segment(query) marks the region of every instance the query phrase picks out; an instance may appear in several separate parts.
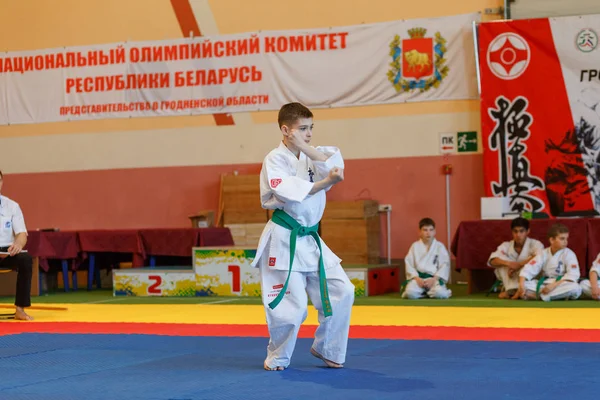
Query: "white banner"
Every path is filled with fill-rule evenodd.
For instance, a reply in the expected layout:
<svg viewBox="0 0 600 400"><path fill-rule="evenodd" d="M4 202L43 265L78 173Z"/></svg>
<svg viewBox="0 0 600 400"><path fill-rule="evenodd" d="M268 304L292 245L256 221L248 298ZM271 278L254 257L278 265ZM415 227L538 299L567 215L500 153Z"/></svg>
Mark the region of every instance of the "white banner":
<svg viewBox="0 0 600 400"><path fill-rule="evenodd" d="M0 124L16 124L74 120L229 113L279 109L285 103L299 101L312 108L340 107L436 100L477 99L471 23L480 19L479 13L458 16L298 31L276 31L146 42L133 42L32 51L2 53L0 57Z"/></svg>

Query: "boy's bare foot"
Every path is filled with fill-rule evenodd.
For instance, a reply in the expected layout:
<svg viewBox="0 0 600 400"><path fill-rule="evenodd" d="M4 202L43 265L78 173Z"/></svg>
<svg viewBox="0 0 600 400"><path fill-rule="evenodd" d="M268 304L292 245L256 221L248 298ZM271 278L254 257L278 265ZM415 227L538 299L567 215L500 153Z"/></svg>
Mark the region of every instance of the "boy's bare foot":
<svg viewBox="0 0 600 400"><path fill-rule="evenodd" d="M281 366L272 368L267 365L265 360L264 367L264 369L268 371L282 371L286 368Z"/></svg>
<svg viewBox="0 0 600 400"><path fill-rule="evenodd" d="M336 363L325 358L315 350L312 347L310 351L312 353L311 354L317 358L318 358L325 362L326 365L330 368L343 368L343 365L341 364Z"/></svg>
<svg viewBox="0 0 600 400"><path fill-rule="evenodd" d="M508 292L504 291L502 292L498 295L499 300L500 299L508 299L510 297Z"/></svg>
<svg viewBox="0 0 600 400"><path fill-rule="evenodd" d="M533 292L527 291L525 295L522 297L526 300L537 300L537 296L535 292Z"/></svg>
<svg viewBox="0 0 600 400"><path fill-rule="evenodd" d="M15 318L16 320L31 321L33 320L33 317L29 316L21 307L16 307L15 314Z"/></svg>

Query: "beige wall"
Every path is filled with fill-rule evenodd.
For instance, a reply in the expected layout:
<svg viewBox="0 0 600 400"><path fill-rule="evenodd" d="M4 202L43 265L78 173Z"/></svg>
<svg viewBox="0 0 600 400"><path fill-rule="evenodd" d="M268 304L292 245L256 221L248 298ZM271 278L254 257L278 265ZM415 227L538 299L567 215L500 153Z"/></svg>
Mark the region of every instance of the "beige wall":
<svg viewBox="0 0 600 400"><path fill-rule="evenodd" d="M225 164L260 161L276 140L275 111L246 114L234 114L235 126L217 127L212 116L139 118L5 126L0 127L0 146L10 146L14 151L3 155L0 166L7 172L20 173L159 166ZM181 37L181 29L169 0L21 0L0 2L0 48L10 51L117 42L124 40L151 40ZM479 129L478 101L434 102L321 110L315 112L317 125L315 140L317 144L338 144L347 158L366 158L438 155L438 133ZM455 2L440 0L417 2L379 1L354 1L351 7L347 1L329 0L306 0L301 3L288 0L189 0L203 34L225 34L256 30L294 29L355 24L476 12L503 3L497 0L474 0Z"/></svg>

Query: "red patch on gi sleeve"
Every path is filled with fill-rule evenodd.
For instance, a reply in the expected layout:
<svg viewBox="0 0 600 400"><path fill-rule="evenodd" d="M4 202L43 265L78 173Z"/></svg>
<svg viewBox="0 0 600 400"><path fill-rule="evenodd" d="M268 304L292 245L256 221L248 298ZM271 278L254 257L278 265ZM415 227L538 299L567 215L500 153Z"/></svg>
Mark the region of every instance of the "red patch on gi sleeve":
<svg viewBox="0 0 600 400"><path fill-rule="evenodd" d="M574 265L571 265L572 270L573 269L577 269L577 265L576 264L572 264Z"/></svg>
<svg viewBox="0 0 600 400"><path fill-rule="evenodd" d="M532 260L528 263L531 265L535 265L536 263L536 261L534 260Z"/></svg>
<svg viewBox="0 0 600 400"><path fill-rule="evenodd" d="M282 284L277 284L279 285L274 285L273 288L274 290L278 289L282 289L284 285Z"/></svg>
<svg viewBox="0 0 600 400"><path fill-rule="evenodd" d="M282 179L280 178L274 178L276 179L271 179L270 183L272 188L276 188L282 181Z"/></svg>
<svg viewBox="0 0 600 400"><path fill-rule="evenodd" d="M269 260L269 264L267 265L271 266L275 266L276 264L276 257L270 257Z"/></svg>

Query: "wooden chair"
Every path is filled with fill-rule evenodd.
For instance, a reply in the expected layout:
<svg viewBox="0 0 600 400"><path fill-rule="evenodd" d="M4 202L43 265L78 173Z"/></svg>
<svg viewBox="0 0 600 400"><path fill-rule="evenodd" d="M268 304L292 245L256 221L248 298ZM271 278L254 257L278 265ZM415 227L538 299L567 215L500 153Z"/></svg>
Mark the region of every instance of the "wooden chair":
<svg viewBox="0 0 600 400"><path fill-rule="evenodd" d="M14 312L12 313L0 313L0 320L13 319L15 318L15 314ZM4 268L0 267L0 275L2 274L9 273L13 270L9 268ZM1 276L0 278L1 280Z"/></svg>

